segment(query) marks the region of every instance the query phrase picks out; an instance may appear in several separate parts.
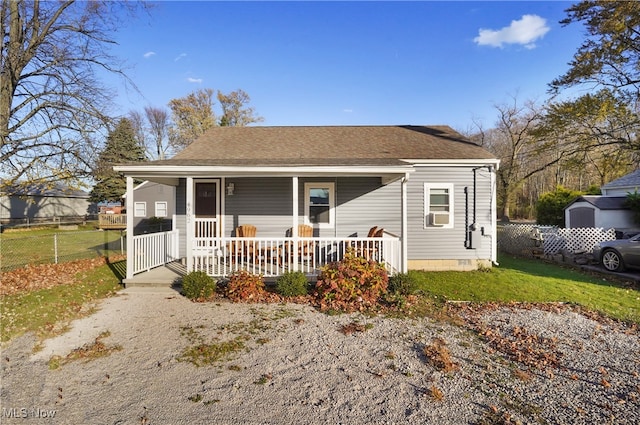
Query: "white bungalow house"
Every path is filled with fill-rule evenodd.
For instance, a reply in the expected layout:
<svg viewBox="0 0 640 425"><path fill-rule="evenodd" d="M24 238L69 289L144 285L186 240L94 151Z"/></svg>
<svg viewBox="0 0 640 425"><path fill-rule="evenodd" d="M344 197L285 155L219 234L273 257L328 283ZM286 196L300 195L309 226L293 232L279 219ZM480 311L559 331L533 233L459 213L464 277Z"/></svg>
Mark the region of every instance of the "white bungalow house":
<svg viewBox="0 0 640 425"><path fill-rule="evenodd" d="M127 278L172 261L180 261L188 271L202 270L213 276L223 277L240 268L272 278L288 270L300 270L312 276L323 264L340 258L348 249L383 263L392 274L410 269L443 270L472 270L496 262L496 205L495 172L500 162L492 154L446 126L326 126L322 127L217 127L210 130L173 158L143 163L122 164L114 168L127 177L126 211L135 210L134 180L146 180L175 187L175 209L172 231L127 238ZM134 215L128 214L127 233L133 235Z"/></svg>

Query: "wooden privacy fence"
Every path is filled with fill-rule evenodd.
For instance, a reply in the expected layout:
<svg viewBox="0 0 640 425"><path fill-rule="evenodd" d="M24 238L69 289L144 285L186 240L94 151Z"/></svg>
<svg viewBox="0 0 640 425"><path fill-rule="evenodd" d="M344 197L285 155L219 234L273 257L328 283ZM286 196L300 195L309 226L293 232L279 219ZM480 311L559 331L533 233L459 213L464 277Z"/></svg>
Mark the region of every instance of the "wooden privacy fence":
<svg viewBox="0 0 640 425"><path fill-rule="evenodd" d="M560 253L577 254L592 253L595 244L603 241L616 239L615 229L591 228L560 228L553 226L544 226L524 224L502 225L498 230L498 246L501 251L517 255L533 256L546 255L554 255Z"/></svg>

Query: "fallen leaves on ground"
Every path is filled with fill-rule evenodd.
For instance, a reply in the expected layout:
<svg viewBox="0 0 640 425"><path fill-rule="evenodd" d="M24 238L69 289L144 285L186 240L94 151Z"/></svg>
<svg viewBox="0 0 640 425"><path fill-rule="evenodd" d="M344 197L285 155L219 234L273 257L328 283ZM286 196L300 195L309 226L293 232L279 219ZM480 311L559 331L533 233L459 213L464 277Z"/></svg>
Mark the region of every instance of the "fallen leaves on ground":
<svg viewBox="0 0 640 425"><path fill-rule="evenodd" d="M78 273L91 270L107 263L107 259L102 257L98 258L86 259L56 264L27 265L26 267L2 273L2 278L0 282L0 295L4 296L50 288L60 285L72 283Z"/></svg>

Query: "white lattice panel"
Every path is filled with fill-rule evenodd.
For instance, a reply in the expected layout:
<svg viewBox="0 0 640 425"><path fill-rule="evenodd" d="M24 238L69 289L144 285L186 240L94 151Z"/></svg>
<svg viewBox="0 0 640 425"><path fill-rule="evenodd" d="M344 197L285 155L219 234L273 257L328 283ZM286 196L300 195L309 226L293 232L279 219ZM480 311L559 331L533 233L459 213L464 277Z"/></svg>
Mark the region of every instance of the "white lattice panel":
<svg viewBox="0 0 640 425"><path fill-rule="evenodd" d="M508 224L510 225L501 226L498 231L498 243L499 249L505 252L517 255L533 255L533 250L542 246L542 239L538 231L538 226L527 224Z"/></svg>
<svg viewBox="0 0 640 425"><path fill-rule="evenodd" d="M537 249L543 250L545 255L553 255L563 252L572 253L591 253L596 243L616 238L614 229L592 228L580 228L562 229L552 226L543 226L523 224L503 225L499 230L498 246L504 252L520 255L532 256Z"/></svg>
<svg viewBox="0 0 640 425"><path fill-rule="evenodd" d="M559 234L566 239L566 250L570 253L589 253L593 252L593 247L598 243L604 241L616 239L615 231L613 228L609 229L597 228L573 228L569 229L560 229Z"/></svg>

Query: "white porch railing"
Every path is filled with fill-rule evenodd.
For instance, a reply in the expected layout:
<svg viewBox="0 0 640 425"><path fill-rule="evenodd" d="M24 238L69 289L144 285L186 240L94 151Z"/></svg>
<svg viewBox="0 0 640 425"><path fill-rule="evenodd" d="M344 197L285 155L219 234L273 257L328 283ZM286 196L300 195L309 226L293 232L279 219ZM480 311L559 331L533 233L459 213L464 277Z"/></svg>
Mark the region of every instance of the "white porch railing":
<svg viewBox="0 0 640 425"><path fill-rule="evenodd" d="M134 274L152 269L152 268L160 266L179 259L179 234L178 230L171 230L173 231L155 233L133 236L134 259L133 270Z"/></svg>
<svg viewBox="0 0 640 425"><path fill-rule="evenodd" d="M396 237L386 236L385 237L359 238L268 238L264 237L250 238L235 237L210 239L210 243L198 243L192 250L191 271L203 271L212 276L218 277L227 276L235 271L244 270L267 277L276 277L287 271L299 270L309 275L315 275L319 268L331 262L340 260L349 249L353 249L357 255L383 263L390 274L397 273L401 270L400 238Z"/></svg>
<svg viewBox="0 0 640 425"><path fill-rule="evenodd" d="M193 240L196 247L202 248L209 247L213 246L213 241L218 237L217 230L217 219L213 218L196 218L194 223L195 229L195 236Z"/></svg>

